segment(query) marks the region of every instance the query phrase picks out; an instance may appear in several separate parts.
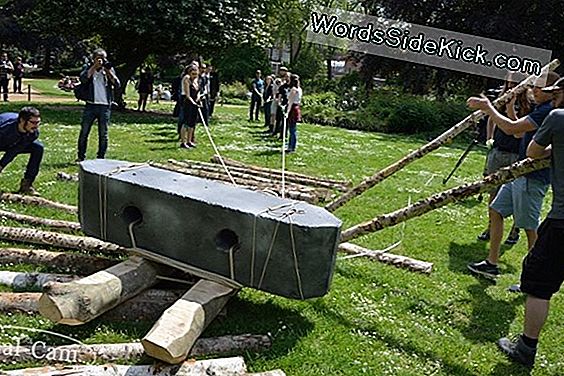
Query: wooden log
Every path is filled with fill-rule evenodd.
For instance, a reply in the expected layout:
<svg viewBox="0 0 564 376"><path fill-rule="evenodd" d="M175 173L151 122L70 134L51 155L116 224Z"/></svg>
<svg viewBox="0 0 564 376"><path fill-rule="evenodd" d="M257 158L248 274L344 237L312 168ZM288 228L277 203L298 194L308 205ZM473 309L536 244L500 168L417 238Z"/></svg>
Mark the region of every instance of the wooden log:
<svg viewBox="0 0 564 376"><path fill-rule="evenodd" d="M138 257L133 257L121 263L82 279L67 283L51 283L46 285L39 301L39 310L42 315L54 322L69 325L80 325L90 321L155 284L157 280L157 265Z"/></svg>
<svg viewBox="0 0 564 376"><path fill-rule="evenodd" d="M42 289L44 285L50 282L69 282L78 278L79 277L65 274L38 273L32 272L19 272L0 270L0 285L8 286L14 289L23 290L27 290L31 289L35 290Z"/></svg>
<svg viewBox="0 0 564 376"><path fill-rule="evenodd" d="M51 346L36 347L34 355L31 346L20 345L17 353L10 345L14 346L18 343L0 346L0 363L8 363L30 361L37 361L37 355L42 356L48 354L72 354L72 359L79 363L86 363L96 361L112 362L117 361L137 361L145 355L142 343L137 342L133 343L98 344L86 345L67 345L55 347ZM258 335L244 334L246 335L224 336L198 339L190 352L189 356L231 355L237 353L241 354L249 351L256 352L265 350L271 346L271 339L265 335Z"/></svg>
<svg viewBox="0 0 564 376"><path fill-rule="evenodd" d="M289 172L287 176L285 173L286 182L300 186L324 188L326 189L344 191L348 190L348 185L345 184L329 182L311 177L300 176L296 176ZM234 176L244 177L245 176L254 179L260 178L258 181L265 179L270 182L277 182L281 181L281 171L273 170L269 172L237 166L230 166L229 169L230 173ZM173 159L169 159L169 163L175 164L191 168L195 168L213 172L224 171L222 166L216 163L211 163L189 160L181 161L177 161Z"/></svg>
<svg viewBox="0 0 564 376"><path fill-rule="evenodd" d="M217 315L229 300L239 290L230 288L208 280L201 280L180 299L169 308L141 341L148 355L171 364L181 363L188 355L191 348L203 331Z"/></svg>
<svg viewBox="0 0 564 376"><path fill-rule="evenodd" d="M255 373L248 373L244 375L246 376L285 376L286 374L280 369L276 369L274 370L261 372Z"/></svg>
<svg viewBox="0 0 564 376"><path fill-rule="evenodd" d="M106 321L120 322L127 321L141 321L139 320L153 321L157 320L165 310L175 302L183 294L184 290L166 290L150 289L144 291L138 295L122 303L113 309L103 314L100 318ZM0 293L0 312L16 312L32 314L39 313L38 308L38 303L42 293Z"/></svg>
<svg viewBox="0 0 564 376"><path fill-rule="evenodd" d="M0 193L0 201L6 201L10 202L26 204L39 206L61 210L67 212L74 214L78 213L78 210L76 206L69 205L56 202L41 197L22 195L10 193Z"/></svg>
<svg viewBox="0 0 564 376"><path fill-rule="evenodd" d="M88 275L115 265L118 261L105 258L75 253L50 251L39 249L5 248L0 248L0 264L20 264L45 265L62 270L66 272L72 272L77 274Z"/></svg>
<svg viewBox="0 0 564 376"><path fill-rule="evenodd" d="M37 309L37 303L41 294L42 293L13 293L0 293L0 312L5 313L29 313L29 314L38 312Z"/></svg>
<svg viewBox="0 0 564 376"><path fill-rule="evenodd" d="M49 227L55 229L69 231L76 231L80 230L80 223L76 222L43 218L26 215L3 210L0 210L0 217L16 221L21 223L30 224L36 226L42 226Z"/></svg>
<svg viewBox="0 0 564 376"><path fill-rule="evenodd" d="M126 254L126 249L117 245L99 240L94 238L45 231L26 228L16 227L0 226L0 239L10 241L29 243L62 248L76 249L88 252L101 253L113 256L118 256Z"/></svg>
<svg viewBox="0 0 564 376"><path fill-rule="evenodd" d="M311 180L320 182L324 182L336 185L341 185L346 187L350 187L352 185L350 181L340 180L325 178L314 177L309 175L297 173L297 172L286 171L285 173L286 177L294 178L299 179ZM271 169L253 165L248 164L238 161L226 158L223 159L226 165L230 166L243 168L254 171L263 172L280 176L282 171L275 169ZM214 163L220 163L218 155L214 155L210 160Z"/></svg>
<svg viewBox="0 0 564 376"><path fill-rule="evenodd" d="M420 148L411 152L404 157L373 175L365 179L359 184L348 191L325 206L328 211L332 212L349 201L353 198L358 196L403 168L412 162L419 159L443 145L450 142L458 135L468 128L475 124L486 115L479 110L474 112L463 120L436 138ZM494 101L493 104L498 108L504 106L512 97L525 91L535 80L536 76L529 76L515 87ZM554 60L543 68L543 72L556 69L560 64L558 60Z"/></svg>
<svg viewBox="0 0 564 376"><path fill-rule="evenodd" d="M64 172L58 172L57 175L57 179L63 181L67 181L78 182L79 180L78 174L77 173L73 174L69 174Z"/></svg>
<svg viewBox="0 0 564 376"><path fill-rule="evenodd" d="M156 376L207 376L211 375L220 376L244 376L246 373L246 365L242 357L234 357L232 358L227 358L200 360L201 361L189 360L184 362L180 365L171 366L153 365L133 365L135 366L108 364L100 366L85 365L57 367L46 367L8 371L4 371L1 375L10 376L59 376L76 375L99 376L145 376L149 375ZM68 356L70 359L74 354L64 353L62 357ZM56 357L57 353L51 356ZM60 362L65 362L65 358Z"/></svg>
<svg viewBox="0 0 564 376"><path fill-rule="evenodd" d="M231 181L228 176L221 173L212 173L184 168L167 164L151 163L151 166L194 176L205 178L212 180L216 180L228 182L230 183ZM268 190L278 192L280 188L278 185L268 184L256 184L237 177L233 177L234 180L239 186L253 190ZM309 192L304 192L291 190L287 190L286 193L287 197L293 199L315 204L319 201L319 197Z"/></svg>
<svg viewBox="0 0 564 376"><path fill-rule="evenodd" d="M381 262L423 273L429 274L432 273L433 263L422 261L399 255L388 253L384 251L376 251L361 247L357 245L349 243L340 243L338 250L353 255L362 255Z"/></svg>
<svg viewBox="0 0 564 376"><path fill-rule="evenodd" d="M439 193L408 206L390 213L378 216L369 221L353 226L345 230L341 234L341 242L346 242L366 234L378 231L384 228L393 226L414 217L420 216L430 211L471 196L486 192L500 185L513 180L518 177L533 171L548 167L550 163L549 159L537 160L533 160L529 158L512 165L501 169L495 173L475 182L462 185L443 192Z"/></svg>

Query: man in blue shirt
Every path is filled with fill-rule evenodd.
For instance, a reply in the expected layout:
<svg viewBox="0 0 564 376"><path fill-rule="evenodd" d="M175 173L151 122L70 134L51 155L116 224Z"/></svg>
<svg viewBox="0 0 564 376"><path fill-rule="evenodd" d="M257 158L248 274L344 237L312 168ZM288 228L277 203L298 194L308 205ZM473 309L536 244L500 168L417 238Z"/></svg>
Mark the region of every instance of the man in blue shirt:
<svg viewBox="0 0 564 376"><path fill-rule="evenodd" d="M253 121L253 112L255 112L255 118L258 122L259 118L259 111L262 105L262 99L264 88L264 82L261 77L261 71L257 69L256 74L256 78L252 81L251 101L249 113L249 121Z"/></svg>
<svg viewBox="0 0 564 376"><path fill-rule="evenodd" d="M38 141L39 131L38 129L41 121L39 112L36 108L30 107L23 107L19 113L4 113L0 114L0 150L5 152L3 156L0 160L0 174L4 169L18 154L30 154L30 156L23 179L22 179L18 193L36 195L37 193L32 185L35 179L38 174L43 155L43 145Z"/></svg>
<svg viewBox="0 0 564 376"><path fill-rule="evenodd" d="M504 219L513 214L515 227L524 229L528 240L528 250L532 248L537 238L541 207L550 182L550 174L549 169L543 169L526 175L502 186L490 206L489 214L490 220L490 248L488 257L482 261L468 264L468 269L474 273L490 278L497 278L500 273L498 266ZM536 105L535 109L528 116L513 120L506 117L499 113L487 98L471 97L467 102L472 109L479 109L491 117L493 122L506 134L522 137L519 156L525 160L527 147L536 132L552 109L553 94L541 91L543 87L538 83L533 88L533 94ZM546 81L546 87L553 84L560 78L555 72L549 72Z"/></svg>

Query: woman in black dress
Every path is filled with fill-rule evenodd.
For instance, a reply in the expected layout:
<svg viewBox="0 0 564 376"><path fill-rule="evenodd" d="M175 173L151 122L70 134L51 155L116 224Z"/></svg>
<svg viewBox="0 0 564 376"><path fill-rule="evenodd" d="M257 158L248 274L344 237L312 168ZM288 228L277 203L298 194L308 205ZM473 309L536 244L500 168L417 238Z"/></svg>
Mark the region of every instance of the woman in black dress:
<svg viewBox="0 0 564 376"><path fill-rule="evenodd" d="M140 74L138 87L137 90L139 94L138 104L137 111L141 110L145 113L148 96L152 94L153 90L153 86L154 80L151 69L152 68L148 67L144 71L142 70Z"/></svg>
<svg viewBox="0 0 564 376"><path fill-rule="evenodd" d="M181 142L180 147L185 148L196 147L194 140L194 133L197 120L199 115L200 101L198 77L198 67L192 64L188 69L187 73L182 80L182 84L185 95L183 106L184 124L181 133Z"/></svg>

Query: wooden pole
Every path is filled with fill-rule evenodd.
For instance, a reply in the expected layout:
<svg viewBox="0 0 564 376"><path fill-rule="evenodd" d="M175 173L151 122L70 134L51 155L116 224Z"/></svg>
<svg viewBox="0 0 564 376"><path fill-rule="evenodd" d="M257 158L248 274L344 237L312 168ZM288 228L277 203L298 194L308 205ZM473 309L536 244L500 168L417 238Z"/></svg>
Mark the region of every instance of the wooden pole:
<svg viewBox="0 0 564 376"><path fill-rule="evenodd" d="M102 315L101 319L114 322L133 321L154 321L158 319L164 311L180 298L184 292L183 290L167 290L149 289L126 301ZM42 293L0 293L0 312L9 313L14 313L18 312L23 313L34 314L39 313L38 308L38 303Z"/></svg>
<svg viewBox="0 0 564 376"><path fill-rule="evenodd" d="M11 193L0 193L0 201L4 201L25 204L33 205L55 209L61 210L73 214L77 214L78 210L76 206L69 205L56 202L40 197L15 194Z"/></svg>
<svg viewBox="0 0 564 376"><path fill-rule="evenodd" d="M86 345L69 345L54 347L35 347L35 355L43 356L49 354L69 354L76 363L85 363L102 360L106 362L125 361L136 361L143 357L144 351L142 343L137 342L133 343L98 344ZM224 336L198 339L194 345L189 355L193 357L197 356L226 355L241 354L245 352L259 352L271 347L271 339L265 335L259 335L243 334L245 335ZM2 345L0 349L0 363L6 363L32 361L38 362L31 350L31 346L20 345L18 354L10 350L9 345Z"/></svg>
<svg viewBox="0 0 564 376"><path fill-rule="evenodd" d="M281 171L277 169L271 169L263 167L248 164L235 160L223 157L223 159L226 165L232 167L237 167L258 172L262 172L271 175L281 176ZM325 178L316 177L308 175L295 172L286 171L285 176L291 179L295 178L298 179L310 180L337 185L347 186L345 187L351 186L351 181L340 180ZM216 164L220 163L218 155L214 155L211 159L212 162Z"/></svg>
<svg viewBox="0 0 564 376"><path fill-rule="evenodd" d="M271 183L278 183L281 179L281 172L276 170L276 172L268 172L237 166L229 166L230 173L243 178L252 179L256 179L263 182L262 178ZM348 190L348 186L344 183L338 184L317 179L310 177L297 176L290 174L288 180L286 181L299 186L323 188L326 189L344 191ZM177 161L173 159L169 159L169 163L184 167L205 170L203 171L220 172L224 171L222 166L218 164L205 162L188 160L182 161Z"/></svg>
<svg viewBox="0 0 564 376"><path fill-rule="evenodd" d="M353 198L358 196L409 164L418 159L437 149L444 144L450 142L455 137L484 117L484 113L478 110L474 112L463 120L430 142L418 149L411 152L407 155L396 162L364 180L359 184L325 206L328 211L332 212L348 202ZM529 76L518 85L494 101L493 104L498 108L504 106L512 97L525 91L533 83L536 78L535 76ZM558 60L554 60L543 68L543 72L556 69L560 63Z"/></svg>
<svg viewBox="0 0 564 376"><path fill-rule="evenodd" d="M108 364L99 366L81 365L77 366L53 367L46 367L8 371L4 371L1 375L10 376L54 376L77 375L100 376L145 376L149 375L156 376L207 376L211 375L220 376L244 376L246 373L246 365L242 357L236 357L232 358L227 358L200 360L201 361L190 360L176 366L148 365L133 365L135 366ZM68 356L71 362L74 354L70 351L62 356ZM64 362L64 359L58 362Z"/></svg>
<svg viewBox="0 0 564 376"><path fill-rule="evenodd" d="M169 308L165 312L145 337L141 341L148 355L168 363L175 364L182 362L187 356L192 346L203 331L217 315L229 300L238 290L230 288L208 280L201 280L180 299Z"/></svg>
<svg viewBox="0 0 564 376"><path fill-rule="evenodd" d="M423 273L428 274L432 273L433 264L428 262L418 260L403 256L393 254L382 251L376 251L361 247L357 245L349 243L341 243L338 248L338 250L352 255L359 255L366 256L377 261L403 268L404 268Z"/></svg>
<svg viewBox="0 0 564 376"><path fill-rule="evenodd" d="M34 225L35 226L42 226L49 227L53 229L63 230L68 231L79 231L81 227L80 224L81 223L68 221L60 220L49 219L31 216L13 212L2 210L0 208L0 217L16 221L21 223Z"/></svg>
<svg viewBox="0 0 564 376"><path fill-rule="evenodd" d="M213 173L205 171L196 170L175 166L169 164L151 163L151 166L190 175L205 178L212 180L217 180L227 182L231 182L228 176L221 173ZM232 177L241 188L245 188L253 190L266 190L276 192L278 192L280 188L278 185L272 184L257 183L236 177ZM319 197L313 193L314 191L310 189L303 191L292 190L296 187L291 187L289 191L286 191L287 196L292 199L303 201L313 204L317 203L319 201Z"/></svg>
<svg viewBox="0 0 564 376"><path fill-rule="evenodd" d="M64 252L57 252L38 249L6 248L0 248L0 264L18 264L47 265L68 272L84 275L88 275L109 267L116 264L118 261L105 258L76 253Z"/></svg>
<svg viewBox="0 0 564 376"><path fill-rule="evenodd" d="M480 193L486 192L500 185L513 180L530 172L548 167L550 163L549 159L535 160L528 158L512 165L501 169L497 172L488 176L481 180L463 185L434 195L428 198L419 201L411 205L387 214L380 215L369 221L351 227L345 230L341 234L341 242L347 242L366 234L378 231L384 228L393 226L414 217L420 216L428 212L446 205Z"/></svg>
<svg viewBox="0 0 564 376"><path fill-rule="evenodd" d="M82 279L67 283L50 283L44 286L44 292L39 301L39 311L43 316L56 323L70 325L80 325L90 321L124 301L129 299L155 284L157 280L157 265L138 257L133 257L121 263Z"/></svg>
<svg viewBox="0 0 564 376"><path fill-rule="evenodd" d="M32 272L28 273L24 272L19 272L0 270L0 285L8 286L14 289L23 290L30 290L28 289L37 290L43 288L43 286L49 282L68 282L77 279L78 277L65 274L38 273Z"/></svg>
<svg viewBox="0 0 564 376"><path fill-rule="evenodd" d="M71 249L77 249L89 252L106 254L114 257L126 254L126 249L117 245L99 240L94 238L73 235L26 228L16 227L0 226L0 239L12 241L36 244Z"/></svg>

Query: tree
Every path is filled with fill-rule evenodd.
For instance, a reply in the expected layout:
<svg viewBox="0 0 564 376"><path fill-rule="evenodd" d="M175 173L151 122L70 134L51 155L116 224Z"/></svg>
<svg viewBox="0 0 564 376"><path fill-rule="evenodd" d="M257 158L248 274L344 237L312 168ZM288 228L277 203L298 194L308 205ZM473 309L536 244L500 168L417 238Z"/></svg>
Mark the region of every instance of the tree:
<svg viewBox="0 0 564 376"><path fill-rule="evenodd" d="M211 54L231 45L242 43L254 43L266 37L263 26L266 17L264 6L251 0L203 0L183 1L123 0L119 2L107 0L84 0L79 2L72 0L26 0L32 3L26 16L21 18L19 22L21 27L26 28L32 25L39 34L45 35L54 34L83 39L98 36L102 46L107 50L110 58L117 68L117 73L122 83L122 90L115 96L119 103L123 103L122 96L128 80L150 54L165 54L170 55L187 52L205 52ZM8 3L15 3L15 0L9 0Z"/></svg>

